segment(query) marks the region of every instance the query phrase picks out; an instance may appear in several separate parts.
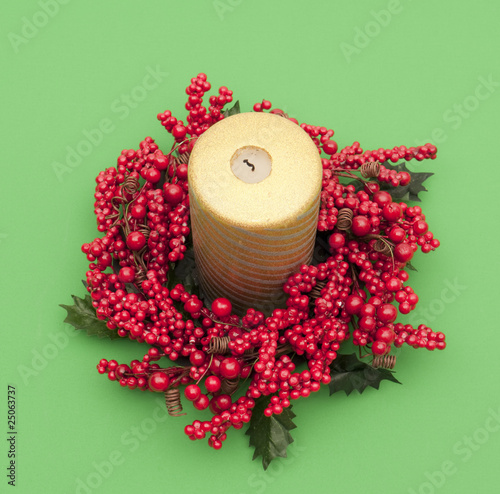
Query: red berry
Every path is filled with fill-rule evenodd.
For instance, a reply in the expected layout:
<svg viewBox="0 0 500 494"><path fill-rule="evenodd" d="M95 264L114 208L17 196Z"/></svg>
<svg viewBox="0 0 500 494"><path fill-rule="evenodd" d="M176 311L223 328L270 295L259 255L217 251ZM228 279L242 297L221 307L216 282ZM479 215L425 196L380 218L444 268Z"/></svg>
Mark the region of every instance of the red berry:
<svg viewBox="0 0 500 494"><path fill-rule="evenodd" d="M385 219L392 222L396 221L401 215L401 209L399 205L399 204L392 202L390 203L385 205L382 211L382 214Z"/></svg>
<svg viewBox="0 0 500 494"><path fill-rule="evenodd" d="M404 230L402 228L398 227L394 227L389 231L388 235L390 240L395 243L399 243L405 238L406 234Z"/></svg>
<svg viewBox="0 0 500 494"><path fill-rule="evenodd" d="M382 304L377 310L377 315L378 319L384 323L390 323L395 321L397 317L397 309L391 304Z"/></svg>
<svg viewBox="0 0 500 494"><path fill-rule="evenodd" d="M252 370L252 366L248 365L245 366L241 368L240 375L241 379L246 379L250 374Z"/></svg>
<svg viewBox="0 0 500 494"><path fill-rule="evenodd" d="M145 176L146 180L152 183L156 183L160 181L161 177L161 172L155 168L151 168L146 171L146 172Z"/></svg>
<svg viewBox="0 0 500 494"><path fill-rule="evenodd" d="M390 277L386 282L386 287L388 291L392 292L396 292L401 289L402 285L402 283L400 279L396 277Z"/></svg>
<svg viewBox="0 0 500 494"><path fill-rule="evenodd" d="M189 358L192 365L198 367L202 365L205 361L205 355L203 351L199 350L198 350L191 353Z"/></svg>
<svg viewBox="0 0 500 494"><path fill-rule="evenodd" d="M388 192L384 191L379 191L375 193L373 198L376 203L381 207L383 207L388 204L392 202L392 198L390 194Z"/></svg>
<svg viewBox="0 0 500 494"><path fill-rule="evenodd" d="M328 140L324 143L323 144L323 150L326 154L331 155L336 153L338 148L338 146L336 142L332 140Z"/></svg>
<svg viewBox="0 0 500 494"><path fill-rule="evenodd" d="M362 236L366 235L370 232L371 228L371 224L367 217L361 215L355 217L352 222L352 226L351 228L353 233L358 236Z"/></svg>
<svg viewBox="0 0 500 494"><path fill-rule="evenodd" d="M228 394L224 394L213 397L210 402L210 407L211 411L215 414L219 414L225 410L229 409L232 404L231 398Z"/></svg>
<svg viewBox="0 0 500 494"><path fill-rule="evenodd" d="M344 246L345 242L345 237L343 234L339 233L335 233L330 236L328 240L329 244L332 249L339 249L339 248Z"/></svg>
<svg viewBox="0 0 500 494"><path fill-rule="evenodd" d="M376 325L376 321L374 317L370 316L364 316L359 319L358 324L359 328L366 331L371 331L375 329Z"/></svg>
<svg viewBox="0 0 500 494"><path fill-rule="evenodd" d="M221 362L220 369L220 373L223 378L233 379L239 376L241 366L237 360L233 357L228 357Z"/></svg>
<svg viewBox="0 0 500 494"><path fill-rule="evenodd" d="M220 390L221 386L221 380L216 376L211 375L213 376L208 376L205 380L205 386L207 390L207 392L211 393L215 393Z"/></svg>
<svg viewBox="0 0 500 494"><path fill-rule="evenodd" d="M118 278L121 282L126 283L130 283L134 281L135 277L135 271L133 268L129 267L125 267L121 268L118 274Z"/></svg>
<svg viewBox="0 0 500 494"><path fill-rule="evenodd" d="M204 394L201 394L199 398L193 402L194 407L199 410L203 410L207 408L209 406L210 402L209 398Z"/></svg>
<svg viewBox="0 0 500 494"><path fill-rule="evenodd" d="M412 248L411 247L408 243L400 243L395 247L394 251L394 255L397 260L401 262L407 262L412 258L414 253Z"/></svg>
<svg viewBox="0 0 500 494"><path fill-rule="evenodd" d="M368 194L374 194L378 192L380 188L379 184L374 182L366 182L364 186L364 191Z"/></svg>
<svg viewBox="0 0 500 494"><path fill-rule="evenodd" d="M222 442L220 440L214 439L213 439L211 443L212 447L216 450L217 450L221 449L222 445Z"/></svg>
<svg viewBox="0 0 500 494"><path fill-rule="evenodd" d="M399 312L403 314L407 314L411 311L411 307L409 303L407 301L403 301L403 302L399 304Z"/></svg>
<svg viewBox="0 0 500 494"><path fill-rule="evenodd" d="M395 334L393 330L389 328L385 327L384 327L377 329L376 336L376 340L381 341L387 344L391 344L394 340L395 338Z"/></svg>
<svg viewBox="0 0 500 494"><path fill-rule="evenodd" d="M419 221L417 221L413 226L413 230L416 235L421 235L427 232L428 228L428 224L425 221L421 220Z"/></svg>
<svg viewBox="0 0 500 494"><path fill-rule="evenodd" d="M113 370L114 372L118 366L118 362L115 360L110 360L107 365L109 370Z"/></svg>
<svg viewBox="0 0 500 494"><path fill-rule="evenodd" d="M168 387L170 383L170 380L166 373L158 371L151 374L148 380L148 384L151 390L159 392L165 391Z"/></svg>
<svg viewBox="0 0 500 494"><path fill-rule="evenodd" d="M363 307L364 303L363 299L359 296L355 295L351 295L346 299L345 304L345 309L348 314L358 314L362 307Z"/></svg>
<svg viewBox="0 0 500 494"><path fill-rule="evenodd" d="M140 250L144 247L146 243L146 239L143 233L135 231L136 232L131 232L127 237L126 241L127 245L131 250L136 251Z"/></svg>
<svg viewBox="0 0 500 494"><path fill-rule="evenodd" d="M154 162L155 167L159 170L164 170L168 168L169 161L167 157L163 155L160 155L155 157Z"/></svg>
<svg viewBox="0 0 500 494"><path fill-rule="evenodd" d="M191 298L184 304L184 308L187 312L191 314L199 312L203 306L203 303L198 299L194 297L192 298Z"/></svg>
<svg viewBox="0 0 500 494"><path fill-rule="evenodd" d="M407 172L400 172L399 175L400 186L405 186L409 184L411 180L411 175Z"/></svg>
<svg viewBox="0 0 500 494"><path fill-rule="evenodd" d="M147 211L144 205L138 204L134 204L130 209L130 213L133 218L137 219L141 219L145 217L147 212Z"/></svg>
<svg viewBox="0 0 500 494"><path fill-rule="evenodd" d="M123 374L131 372L131 370L129 366L125 364L122 364L118 366L115 371L116 377L120 379L125 376Z"/></svg>
<svg viewBox="0 0 500 494"><path fill-rule="evenodd" d="M232 304L228 299L224 298L217 298L212 302L211 309L213 313L214 313L216 317L221 318L226 317L230 315L232 311Z"/></svg>
<svg viewBox="0 0 500 494"><path fill-rule="evenodd" d="M199 386L195 384L190 384L192 385L189 385L185 388L184 393L185 397L190 401L196 401L201 395L201 390Z"/></svg>
<svg viewBox="0 0 500 494"><path fill-rule="evenodd" d="M185 137L186 133L186 129L183 125L179 124L174 127L173 126L172 133L173 137L177 140L181 140Z"/></svg>
<svg viewBox="0 0 500 494"><path fill-rule="evenodd" d="M374 317L376 313L376 306L371 303L367 303L362 306L360 311L359 312L360 317L369 316Z"/></svg>
<svg viewBox="0 0 500 494"><path fill-rule="evenodd" d="M387 352L388 348L387 344L385 342L381 341L375 341L372 345L372 353L375 355L383 355Z"/></svg>
<svg viewBox="0 0 500 494"><path fill-rule="evenodd" d="M175 205L182 201L184 195L184 191L179 185L175 184L165 184L163 188L165 200L170 204Z"/></svg>
<svg viewBox="0 0 500 494"><path fill-rule="evenodd" d="M179 180L185 180L187 179L187 175L188 165L184 163L180 163L182 164L179 164L176 170L176 175Z"/></svg>

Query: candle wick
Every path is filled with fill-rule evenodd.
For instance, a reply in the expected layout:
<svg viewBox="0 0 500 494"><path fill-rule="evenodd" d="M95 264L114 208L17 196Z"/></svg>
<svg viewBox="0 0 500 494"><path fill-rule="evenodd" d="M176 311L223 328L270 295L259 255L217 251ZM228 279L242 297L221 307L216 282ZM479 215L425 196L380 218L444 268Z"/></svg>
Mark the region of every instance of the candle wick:
<svg viewBox="0 0 500 494"><path fill-rule="evenodd" d="M253 164L249 163L250 162L246 159L242 161L248 166L252 168L252 173L255 169L255 166Z"/></svg>

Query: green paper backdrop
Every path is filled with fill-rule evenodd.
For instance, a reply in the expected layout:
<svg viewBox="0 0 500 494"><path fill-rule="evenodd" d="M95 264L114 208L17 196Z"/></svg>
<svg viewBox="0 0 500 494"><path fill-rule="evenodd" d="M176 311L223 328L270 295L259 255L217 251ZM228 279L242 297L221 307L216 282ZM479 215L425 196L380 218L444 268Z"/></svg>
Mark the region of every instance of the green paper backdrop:
<svg viewBox="0 0 500 494"><path fill-rule="evenodd" d="M387 0L345 2L315 1L214 0L181 2L163 0L123 1L31 0L4 4L1 26L2 215L0 221L2 335L0 412L5 437L0 453L0 492L59 493L207 492L234 493L300 492L442 494L499 492L500 416L498 297L498 185L496 146L500 106L499 5L492 0L474 2ZM129 361L145 353L135 342L98 340L78 333L62 322L66 314L57 304L71 304L71 294L82 295L87 262L79 247L97 235L93 213L94 180L99 171L115 164L121 149L136 148L143 137L152 136L166 152L172 141L155 116L166 109L185 119L185 87L198 72L206 72L214 88L227 85L246 111L265 97L301 121L333 128L340 147L359 141L364 149L433 143L439 147L438 160L412 164L410 169L435 172L422 195L424 212L442 247L432 254L416 256L410 282L421 299L413 318L447 334L448 348L442 352L400 350L396 374L402 386L383 381L379 391L329 397L326 389L294 405L296 427L287 459L277 459L265 473L242 431L232 431L222 450L213 452L204 441L190 442L183 432L184 425L203 415L186 406L188 417L167 418L161 396L125 390L98 374L94 366L101 357ZM16 388L16 487L9 485L8 384Z"/></svg>

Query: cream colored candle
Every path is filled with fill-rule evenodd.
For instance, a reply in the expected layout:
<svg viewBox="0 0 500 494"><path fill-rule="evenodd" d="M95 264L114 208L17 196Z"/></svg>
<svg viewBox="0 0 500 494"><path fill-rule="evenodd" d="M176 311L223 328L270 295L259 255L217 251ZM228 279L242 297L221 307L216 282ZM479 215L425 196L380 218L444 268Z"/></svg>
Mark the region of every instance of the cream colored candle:
<svg viewBox="0 0 500 494"><path fill-rule="evenodd" d="M314 247L318 215L322 175L321 161L317 148L309 137L298 125L283 117L267 113L241 113L224 119L211 127L197 141L191 154L188 168L191 220L195 257L203 291L209 303L217 297L225 297L230 300L236 313L244 314L250 306L269 314L272 308L284 304L283 283L301 264L310 262Z"/></svg>

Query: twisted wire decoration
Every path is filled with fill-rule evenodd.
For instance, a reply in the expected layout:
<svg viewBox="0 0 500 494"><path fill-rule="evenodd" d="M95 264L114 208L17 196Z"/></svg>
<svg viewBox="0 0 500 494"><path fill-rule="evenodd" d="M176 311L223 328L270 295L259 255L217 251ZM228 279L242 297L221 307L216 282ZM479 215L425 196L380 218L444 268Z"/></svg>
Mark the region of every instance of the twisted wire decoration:
<svg viewBox="0 0 500 494"><path fill-rule="evenodd" d="M361 165L360 169L361 175L365 178L377 178L380 172L380 163L375 161L373 162L367 162L362 165Z"/></svg>
<svg viewBox="0 0 500 494"><path fill-rule="evenodd" d="M388 257L392 257L393 253L393 245L389 242L381 239L377 239L374 243L373 245L373 249L377 252L378 252Z"/></svg>
<svg viewBox="0 0 500 494"><path fill-rule="evenodd" d="M186 413L181 413L183 409L182 406L180 396L180 392L178 388L169 388L165 393L165 401L169 415L177 417L179 416L186 415Z"/></svg>
<svg viewBox="0 0 500 494"><path fill-rule="evenodd" d="M378 355L373 358L372 365L371 363L372 367L377 368L392 369L395 367L396 361L396 356L394 355Z"/></svg>
<svg viewBox="0 0 500 494"><path fill-rule="evenodd" d="M239 378L235 378L237 379L223 379L221 383L221 390L222 394L226 394L231 395L238 389L239 382Z"/></svg>
<svg viewBox="0 0 500 494"><path fill-rule="evenodd" d="M122 190L132 195L136 193L139 189L140 188L140 184L138 179L129 175L125 179L122 186Z"/></svg>
<svg viewBox="0 0 500 494"><path fill-rule="evenodd" d="M342 230L347 230L351 227L352 223L353 215L353 211L349 208L342 208L339 212L337 217L337 221L336 225L337 229Z"/></svg>
<svg viewBox="0 0 500 494"><path fill-rule="evenodd" d="M314 300L320 297L322 289L326 286L327 282L327 278L326 280L317 281L315 287L311 290L310 295L311 300Z"/></svg>
<svg viewBox="0 0 500 494"><path fill-rule="evenodd" d="M177 157L173 158L176 160L177 164L187 164L189 161L190 154L186 152L186 153L181 154Z"/></svg>
<svg viewBox="0 0 500 494"><path fill-rule="evenodd" d="M230 336L219 337L213 336L209 343L209 348L207 353L211 354L215 353L219 354L223 354L228 352L228 345L230 341Z"/></svg>

